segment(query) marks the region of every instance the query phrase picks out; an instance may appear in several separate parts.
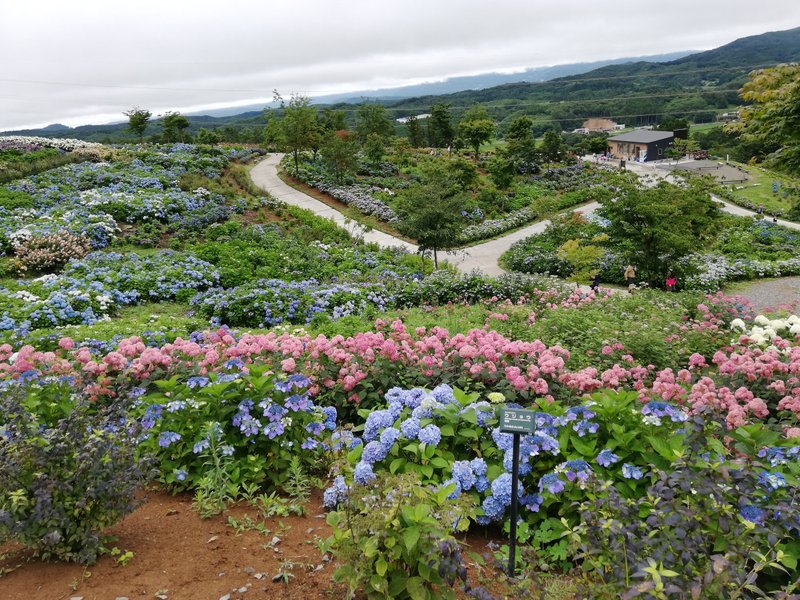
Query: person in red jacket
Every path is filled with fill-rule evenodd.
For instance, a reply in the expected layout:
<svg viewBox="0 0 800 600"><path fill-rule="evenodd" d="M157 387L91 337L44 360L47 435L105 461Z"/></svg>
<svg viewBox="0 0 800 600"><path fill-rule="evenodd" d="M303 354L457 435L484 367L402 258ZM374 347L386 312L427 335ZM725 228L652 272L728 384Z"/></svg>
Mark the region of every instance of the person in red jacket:
<svg viewBox="0 0 800 600"><path fill-rule="evenodd" d="M676 278L671 271L668 271L665 282L667 291L674 292L676 288L676 284L677 282Z"/></svg>

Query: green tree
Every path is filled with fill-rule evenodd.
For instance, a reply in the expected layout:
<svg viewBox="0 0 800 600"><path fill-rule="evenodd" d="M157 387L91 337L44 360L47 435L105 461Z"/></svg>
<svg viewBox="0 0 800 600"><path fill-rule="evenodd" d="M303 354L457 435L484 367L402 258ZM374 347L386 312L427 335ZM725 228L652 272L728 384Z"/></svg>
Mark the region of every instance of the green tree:
<svg viewBox="0 0 800 600"><path fill-rule="evenodd" d="M409 142L412 147L421 147L425 145L423 134L419 121L415 115L410 115L407 119L406 125L407 129L407 135Z"/></svg>
<svg viewBox="0 0 800 600"><path fill-rule="evenodd" d="M488 161L487 168L493 183L500 189L507 189L511 184L517 171L515 164L507 147L499 151Z"/></svg>
<svg viewBox="0 0 800 600"><path fill-rule="evenodd" d="M771 68L757 70L751 73L749 80L740 91L741 98L750 104L739 111L740 120L727 126L727 130L738 133L745 141L764 144L767 154L766 159L773 165L793 174L800 174L800 63L778 65Z"/></svg>
<svg viewBox="0 0 800 600"><path fill-rule="evenodd" d="M530 173L535 171L538 158L538 152L536 146L536 140L534 132L534 121L529 117L525 116L521 116L512 121L506 133L505 137L507 144L508 157L513 160L519 170L525 173Z"/></svg>
<svg viewBox="0 0 800 600"><path fill-rule="evenodd" d="M666 116L661 120L656 129L662 131L673 131L686 128L687 132L690 126L689 121L685 118L679 118L672 116Z"/></svg>
<svg viewBox="0 0 800 600"><path fill-rule="evenodd" d="M699 145L694 139L688 139L676 138L671 146L667 148L666 153L669 158L674 158L676 163L682 158L691 153L693 153L700 149Z"/></svg>
<svg viewBox="0 0 800 600"><path fill-rule="evenodd" d="M333 109L327 106L318 116L318 125L322 132L326 133L331 132L342 131L347 129L346 115L344 110Z"/></svg>
<svg viewBox="0 0 800 600"><path fill-rule="evenodd" d="M311 106L309 97L300 95L293 95L284 109L283 116L280 122L284 141L284 147L292 154L295 170L295 177L299 172L299 156L300 152L311 149L320 142L319 132L316 115L316 109ZM278 94L277 99L283 101Z"/></svg>
<svg viewBox="0 0 800 600"><path fill-rule="evenodd" d="M349 174L354 173L358 165L358 160L357 156L358 150L357 146L350 136L331 132L326 137L320 153L324 165L332 174L337 183L343 183Z"/></svg>
<svg viewBox="0 0 800 600"><path fill-rule="evenodd" d="M545 132L541 146L540 151L543 159L549 163L556 162L562 160L566 152L566 148L560 133L552 129Z"/></svg>
<svg viewBox="0 0 800 600"><path fill-rule="evenodd" d="M198 132L196 137L196 141L198 144L215 145L221 141L221 137L219 133L215 130L208 130L204 128L200 128Z"/></svg>
<svg viewBox="0 0 800 600"><path fill-rule="evenodd" d="M162 140L165 142L183 142L187 140L186 130L190 124L187 118L178 112L166 112L162 118Z"/></svg>
<svg viewBox="0 0 800 600"><path fill-rule="evenodd" d="M443 148L448 147L453 143L454 133L449 104L438 103L431 106L431 116L427 118L427 122L428 142L429 146L436 148Z"/></svg>
<svg viewBox="0 0 800 600"><path fill-rule="evenodd" d="M438 161L427 166L422 173L421 181L402 191L398 197L398 215L401 219L397 227L402 233L415 239L421 251L433 251L434 265L438 270L438 252L458 246L462 222L461 211L468 202L468 197L459 181L453 177L446 163Z"/></svg>
<svg viewBox="0 0 800 600"><path fill-rule="evenodd" d="M605 231L616 246L621 247L625 261L637 265L640 278L651 283L660 283L667 269L676 270L679 259L692 253L708 239L718 226L720 212L717 205L711 198L709 192L711 183L704 178L688 177L681 186L662 182L653 188L626 187L614 194L608 194L600 199L599 215L610 221Z"/></svg>
<svg viewBox="0 0 800 600"><path fill-rule="evenodd" d="M386 111L386 107L381 104L369 103L365 102L359 106L357 113L356 131L359 141L363 144L372 136L376 136L385 141L389 138L394 135L394 126Z"/></svg>
<svg viewBox="0 0 800 600"><path fill-rule="evenodd" d="M465 114L459 123L459 135L464 141L469 146L474 150L475 160L479 160L479 153L480 145L490 140L495 130L495 122L490 116L484 106L480 105L474 105Z"/></svg>
<svg viewBox="0 0 800 600"><path fill-rule="evenodd" d="M148 110L137 107L135 107L123 113L123 114L128 117L128 130L135 135L139 137L140 143L144 143L144 134L147 127L152 116L152 113Z"/></svg>

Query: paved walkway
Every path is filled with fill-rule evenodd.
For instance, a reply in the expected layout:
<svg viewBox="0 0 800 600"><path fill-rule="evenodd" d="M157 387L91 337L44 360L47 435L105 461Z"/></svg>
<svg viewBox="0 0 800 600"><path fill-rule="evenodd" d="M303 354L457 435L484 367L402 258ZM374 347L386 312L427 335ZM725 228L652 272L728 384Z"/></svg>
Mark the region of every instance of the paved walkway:
<svg viewBox="0 0 800 600"><path fill-rule="evenodd" d="M364 232L362 227L356 222L346 217L342 213L320 201L288 185L278 177L277 167L284 154L272 154L259 163L250 170L250 176L255 184L275 198L292 205L312 211L321 217L328 218L355 236L362 236L365 241L374 242L383 247L401 247L413 253L417 252L417 246L380 231L375 230Z"/></svg>
<svg viewBox="0 0 800 600"><path fill-rule="evenodd" d="M320 216L329 218L356 236L362 236L365 241L374 242L383 247L401 247L413 253L417 252L417 246L380 231L364 232L360 225L324 203L286 184L278 176L277 167L284 154L272 154L252 168L249 174L256 185L281 201L310 210ZM498 264L499 257L516 242L532 235L542 233L551 222L548 220L542 220L498 238L441 256L464 273L479 270L494 277L505 272ZM653 186L658 178L671 179L668 172L656 168L635 163L629 163L629 169L640 175L650 175L645 180L646 184ZM718 197L712 195L713 199L721 203L725 212L741 216L755 216L756 213L725 201ZM575 211L585 214L590 214L599 208L600 204L593 202L580 207ZM800 224L779 219L777 224L800 231Z"/></svg>

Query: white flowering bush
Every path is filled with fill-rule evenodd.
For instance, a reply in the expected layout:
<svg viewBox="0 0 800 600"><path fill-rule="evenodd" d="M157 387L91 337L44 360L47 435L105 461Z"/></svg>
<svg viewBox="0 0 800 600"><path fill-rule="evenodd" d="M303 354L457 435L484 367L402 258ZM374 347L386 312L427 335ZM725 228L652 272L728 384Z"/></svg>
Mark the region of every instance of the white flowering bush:
<svg viewBox="0 0 800 600"><path fill-rule="evenodd" d="M94 149L102 148L102 144L75 139L65 138L49 138L33 136L0 136L0 145L5 148L24 148L33 146L53 148L67 152L79 150Z"/></svg>
<svg viewBox="0 0 800 600"><path fill-rule="evenodd" d="M750 338L751 342L760 346L770 345L775 338L789 339L794 338L800 334L800 318L796 315L790 315L785 318L770 319L769 317L762 315L758 315L753 321L752 325L748 326L742 319L736 319L732 320L730 325L731 329L741 334Z"/></svg>

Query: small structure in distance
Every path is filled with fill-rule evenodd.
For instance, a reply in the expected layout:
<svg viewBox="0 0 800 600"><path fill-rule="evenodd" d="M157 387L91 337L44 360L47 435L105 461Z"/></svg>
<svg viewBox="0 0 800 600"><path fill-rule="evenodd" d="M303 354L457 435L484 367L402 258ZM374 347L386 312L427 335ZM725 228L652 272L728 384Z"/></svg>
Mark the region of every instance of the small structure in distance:
<svg viewBox="0 0 800 600"><path fill-rule="evenodd" d="M616 131L623 130L626 126L623 124L619 124L612 120L604 118L589 118L583 122L582 127L573 130L573 133L580 133L585 134Z"/></svg>
<svg viewBox="0 0 800 600"><path fill-rule="evenodd" d="M431 113L423 113L423 114L408 116L410 117L401 117L396 119L396 122L403 124L407 123L410 119L415 118L419 120L425 119L431 117Z"/></svg>
<svg viewBox="0 0 800 600"><path fill-rule="evenodd" d="M609 153L611 158L639 162L653 161L666 158L666 151L673 143L677 132L652 130L636 130L608 138Z"/></svg>

